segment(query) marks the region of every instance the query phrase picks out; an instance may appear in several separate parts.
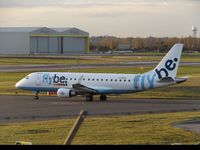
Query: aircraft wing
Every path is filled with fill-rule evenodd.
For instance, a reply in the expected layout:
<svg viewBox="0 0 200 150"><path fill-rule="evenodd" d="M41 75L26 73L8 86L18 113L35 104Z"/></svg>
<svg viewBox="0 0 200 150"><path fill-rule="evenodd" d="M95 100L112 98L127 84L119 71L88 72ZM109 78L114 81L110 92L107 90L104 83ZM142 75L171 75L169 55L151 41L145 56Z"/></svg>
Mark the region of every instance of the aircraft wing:
<svg viewBox="0 0 200 150"><path fill-rule="evenodd" d="M94 89L83 85L79 83L75 84L72 85L73 89L79 92L88 93L94 94L98 94L98 91Z"/></svg>

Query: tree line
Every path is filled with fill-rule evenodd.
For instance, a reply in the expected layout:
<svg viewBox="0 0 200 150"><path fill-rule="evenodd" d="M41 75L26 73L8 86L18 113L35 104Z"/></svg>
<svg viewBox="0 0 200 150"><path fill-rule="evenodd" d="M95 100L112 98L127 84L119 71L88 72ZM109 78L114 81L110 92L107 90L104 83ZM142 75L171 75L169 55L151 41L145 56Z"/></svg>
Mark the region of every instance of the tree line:
<svg viewBox="0 0 200 150"><path fill-rule="evenodd" d="M200 38L195 38L191 36L187 37L175 38L177 37L172 38L168 37L156 38L158 37L150 37L144 38L138 37L134 38L130 37L126 38L122 38L111 36L94 36L90 38L90 50L107 51L112 50L116 50L119 44L127 44L131 47L129 48L132 49L135 51L142 52L142 51L161 52L165 52L169 50L175 43L183 43L184 45L184 51L192 52L193 51L200 51Z"/></svg>

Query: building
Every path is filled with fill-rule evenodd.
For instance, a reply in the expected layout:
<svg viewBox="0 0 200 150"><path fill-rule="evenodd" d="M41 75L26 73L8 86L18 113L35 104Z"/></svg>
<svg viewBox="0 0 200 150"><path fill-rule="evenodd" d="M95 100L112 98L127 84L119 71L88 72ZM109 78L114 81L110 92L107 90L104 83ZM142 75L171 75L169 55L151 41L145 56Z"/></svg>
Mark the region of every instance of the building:
<svg viewBox="0 0 200 150"><path fill-rule="evenodd" d="M118 44L117 49L120 50L126 50L130 49L130 44Z"/></svg>
<svg viewBox="0 0 200 150"><path fill-rule="evenodd" d="M0 54L81 54L88 53L89 51L89 33L76 28L57 28L37 27L10 27L6 28L0 28Z"/></svg>

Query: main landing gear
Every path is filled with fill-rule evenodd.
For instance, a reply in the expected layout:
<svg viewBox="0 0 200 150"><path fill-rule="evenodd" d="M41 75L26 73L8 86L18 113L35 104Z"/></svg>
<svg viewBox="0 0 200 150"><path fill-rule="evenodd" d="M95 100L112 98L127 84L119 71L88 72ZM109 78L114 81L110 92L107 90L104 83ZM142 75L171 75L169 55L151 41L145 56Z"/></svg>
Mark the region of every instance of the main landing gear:
<svg viewBox="0 0 200 150"><path fill-rule="evenodd" d="M106 101L107 99L106 95L100 95L100 101Z"/></svg>
<svg viewBox="0 0 200 150"><path fill-rule="evenodd" d="M93 95L86 95L86 101L93 101ZM106 95L100 95L100 101L106 101L107 99Z"/></svg>

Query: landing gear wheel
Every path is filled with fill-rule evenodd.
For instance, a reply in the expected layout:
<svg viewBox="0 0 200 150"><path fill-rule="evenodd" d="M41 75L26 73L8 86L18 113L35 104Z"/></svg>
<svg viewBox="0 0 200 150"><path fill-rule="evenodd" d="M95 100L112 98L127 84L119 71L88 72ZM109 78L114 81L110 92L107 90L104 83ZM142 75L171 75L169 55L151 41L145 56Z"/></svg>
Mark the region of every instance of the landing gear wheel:
<svg viewBox="0 0 200 150"><path fill-rule="evenodd" d="M40 98L38 96L34 96L34 99L37 100Z"/></svg>
<svg viewBox="0 0 200 150"><path fill-rule="evenodd" d="M38 92L35 92L34 99L37 100L39 99Z"/></svg>
<svg viewBox="0 0 200 150"><path fill-rule="evenodd" d="M100 97L100 101L106 101L107 99L106 95L101 95Z"/></svg>
<svg viewBox="0 0 200 150"><path fill-rule="evenodd" d="M93 96L86 96L86 101L93 101Z"/></svg>

